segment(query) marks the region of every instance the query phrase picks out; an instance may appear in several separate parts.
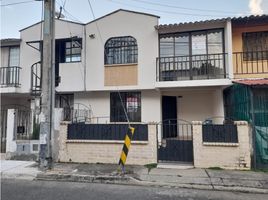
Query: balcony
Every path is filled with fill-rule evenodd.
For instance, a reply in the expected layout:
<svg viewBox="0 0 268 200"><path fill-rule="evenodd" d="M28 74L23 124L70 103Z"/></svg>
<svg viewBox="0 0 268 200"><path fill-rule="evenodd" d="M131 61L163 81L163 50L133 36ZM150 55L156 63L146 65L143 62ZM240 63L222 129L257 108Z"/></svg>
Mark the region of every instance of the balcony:
<svg viewBox="0 0 268 200"><path fill-rule="evenodd" d="M1 67L0 70L0 87L19 87L20 85L20 73L21 67L19 67L15 66L17 67Z"/></svg>
<svg viewBox="0 0 268 200"><path fill-rule="evenodd" d="M242 78L268 78L268 51L257 51L253 52L237 52L233 53L233 58L234 74L235 78L241 79Z"/></svg>
<svg viewBox="0 0 268 200"><path fill-rule="evenodd" d="M220 53L216 54L204 54L185 56L161 57L157 58L157 82L170 81L198 80L219 79L223 79L227 77L226 69L227 55L226 53Z"/></svg>

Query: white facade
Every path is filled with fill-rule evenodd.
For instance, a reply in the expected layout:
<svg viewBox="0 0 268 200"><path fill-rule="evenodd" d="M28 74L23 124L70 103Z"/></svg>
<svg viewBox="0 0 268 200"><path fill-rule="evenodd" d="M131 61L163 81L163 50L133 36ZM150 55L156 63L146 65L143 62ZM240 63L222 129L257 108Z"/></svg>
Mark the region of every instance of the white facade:
<svg viewBox="0 0 268 200"><path fill-rule="evenodd" d="M191 23L180 26L179 32L205 30L217 28L223 29L224 36L224 44L225 52L228 53L226 64L227 77L220 79L191 80L175 81L157 81L157 65L156 60L159 55L159 33L157 29L158 23L158 17L153 15L123 10L119 10L86 24L82 24L60 20L56 20L55 25L55 40L77 38L82 38L81 55L81 61L77 62L59 62L59 71L60 81L59 85L56 89L57 94L69 94L73 95L73 104L82 104L88 107L92 110L92 117L99 123L109 123L111 115L110 93L119 91L124 92L140 92L141 98L141 122L162 122L162 96L170 96L181 97L177 99L177 118L189 121L203 121L210 117L219 116L224 117L222 90L231 84L232 73L232 51L231 26L230 21L224 21L209 23ZM20 87L14 88L5 87L1 89L2 101L2 105L7 105L12 102L17 103L24 102L30 108L31 100L31 66L42 59L39 51L29 45L39 48L39 43L42 39L42 23L38 23L21 30L20 55ZM124 36L130 36L136 39L138 50L138 61L135 65L137 80L136 84L116 84L116 81L122 79L121 71L129 64L114 65L120 69L117 74L113 77L115 84L108 85L104 84L107 79L105 70L113 68L115 66L105 66L104 56L105 58L104 48L106 41L114 37L121 37ZM3 58L1 64L6 62Z"/></svg>
<svg viewBox="0 0 268 200"><path fill-rule="evenodd" d="M131 12L119 11L90 23L86 25L86 31L87 35L95 34L95 38L93 39L87 38L86 46L87 58L86 56L87 70L87 76L86 85L88 91L117 90L118 89L122 90L145 89L154 89L154 85L156 77L155 71L156 63L156 57L158 57L158 33L155 27L158 23L158 18L154 16L150 16ZM108 87L104 87L104 48L105 42L110 38L115 37L119 37L122 36L132 36L137 40L138 50L138 84L135 86ZM100 29L98 33L97 27ZM120 78L119 74L118 78Z"/></svg>

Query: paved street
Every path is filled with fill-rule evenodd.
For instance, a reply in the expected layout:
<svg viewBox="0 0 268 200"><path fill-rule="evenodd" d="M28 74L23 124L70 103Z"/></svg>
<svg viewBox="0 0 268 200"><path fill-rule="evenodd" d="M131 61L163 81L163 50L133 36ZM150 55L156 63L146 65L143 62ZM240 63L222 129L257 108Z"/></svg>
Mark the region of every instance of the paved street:
<svg viewBox="0 0 268 200"><path fill-rule="evenodd" d="M107 200L105 199L114 200L122 199L133 200L142 199L144 200L155 199L198 200L209 199L246 200L258 199L262 200L268 198L268 194L255 194L231 192L199 190L183 189L161 188L156 188L136 186L125 186L119 185L99 184L85 183L63 182L38 181L7 179L1 181L2 186L1 195L1 200L49 200L53 199L62 200L81 200L85 199L90 200Z"/></svg>

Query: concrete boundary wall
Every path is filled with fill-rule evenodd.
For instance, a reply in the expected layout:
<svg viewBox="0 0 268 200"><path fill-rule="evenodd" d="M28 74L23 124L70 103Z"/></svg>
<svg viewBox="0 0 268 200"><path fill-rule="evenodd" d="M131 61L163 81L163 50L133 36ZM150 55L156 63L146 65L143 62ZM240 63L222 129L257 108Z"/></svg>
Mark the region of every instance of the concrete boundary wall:
<svg viewBox="0 0 268 200"><path fill-rule="evenodd" d="M193 137L194 159L194 166L200 168L218 167L228 169L250 169L251 165L250 148L250 129L247 122L243 121L236 121L235 124L237 125L238 137L238 143L221 143L207 142L203 142L202 133L202 121L193 121Z"/></svg>
<svg viewBox="0 0 268 200"><path fill-rule="evenodd" d="M60 126L60 131L58 140L59 142L59 147L58 162L66 162L89 163L109 163L118 164L120 156L124 141L97 140L67 140L67 136L68 122L62 122ZM135 141L131 143L130 151L129 151L127 159L126 164L141 165L152 163L157 163L157 129L155 124L148 124L148 141L144 142ZM138 134L137 132L133 134Z"/></svg>

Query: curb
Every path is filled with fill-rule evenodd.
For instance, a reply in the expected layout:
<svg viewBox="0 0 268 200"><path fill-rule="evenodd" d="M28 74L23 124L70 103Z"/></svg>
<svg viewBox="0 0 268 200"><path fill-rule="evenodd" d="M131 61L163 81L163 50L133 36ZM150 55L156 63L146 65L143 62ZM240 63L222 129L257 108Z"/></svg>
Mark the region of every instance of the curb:
<svg viewBox="0 0 268 200"><path fill-rule="evenodd" d="M127 185L142 186L155 187L172 188L176 188L197 189L204 190L225 191L234 192L253 193L268 194L268 189L258 188L247 187L235 186L214 185L196 184L194 183L190 184L181 184L153 182L145 181L140 180L130 176L113 176L109 175L103 176L88 175L66 174L50 174L40 173L42 174L38 174L34 180L51 181L61 181L78 182L99 183L112 184Z"/></svg>
<svg viewBox="0 0 268 200"><path fill-rule="evenodd" d="M35 179L35 180L54 181L61 181L80 182L98 183L117 184L122 184L127 183L131 181L130 177L126 176L123 177L119 176L99 176L89 175L63 174L45 174L41 173L43 174L38 174Z"/></svg>

